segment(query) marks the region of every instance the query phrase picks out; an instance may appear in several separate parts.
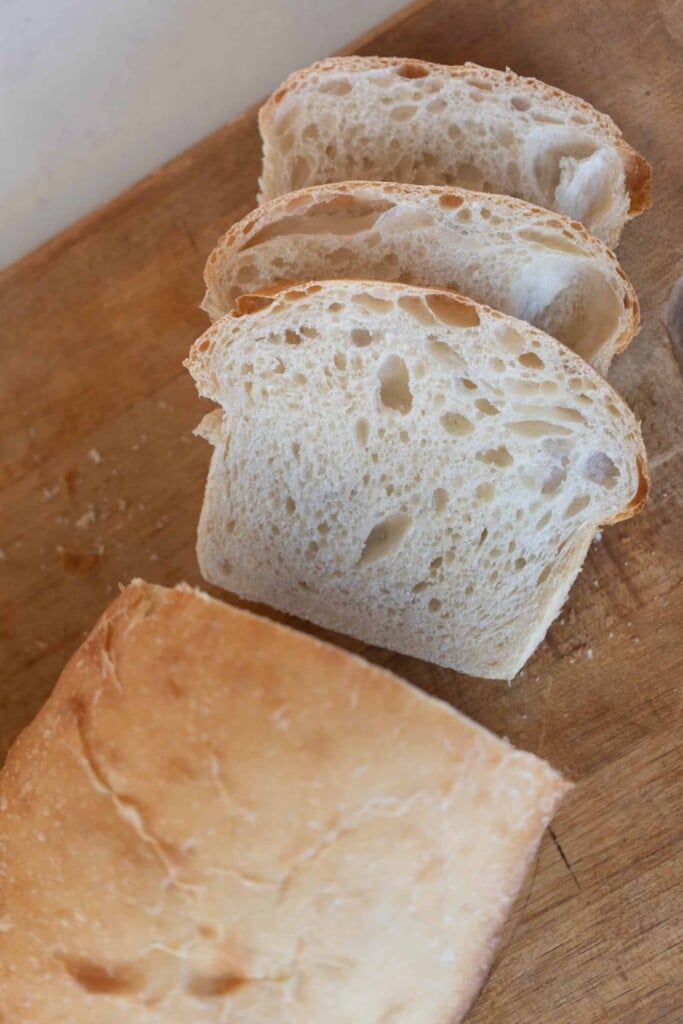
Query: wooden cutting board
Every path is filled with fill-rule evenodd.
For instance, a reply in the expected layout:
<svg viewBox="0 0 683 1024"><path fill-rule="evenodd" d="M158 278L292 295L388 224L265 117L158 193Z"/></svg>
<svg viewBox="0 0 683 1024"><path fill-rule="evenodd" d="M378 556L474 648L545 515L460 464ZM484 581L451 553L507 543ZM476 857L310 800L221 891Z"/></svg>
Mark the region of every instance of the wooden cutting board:
<svg viewBox="0 0 683 1024"><path fill-rule="evenodd" d="M683 1018L683 758L680 745L683 662L683 290L677 308L671 292L683 272L683 4L678 0L585 0L569 3L443 1L414 5L346 51L512 67L583 96L612 115L654 166L654 210L627 227L619 255L641 298L644 328L609 376L642 420L653 480L652 496L644 515L603 532L548 639L512 685L476 681L411 659L339 640L452 703L511 741L545 757L579 783L544 840L535 872L515 910L498 963L470 1018L473 1024L679 1024ZM254 111L248 112L0 276L0 652L0 756L45 699L70 653L123 582L138 575L163 584L200 583L193 541L210 449L191 432L205 410L181 364L193 339L208 325L200 310L203 262L220 234L254 204L260 155Z"/></svg>

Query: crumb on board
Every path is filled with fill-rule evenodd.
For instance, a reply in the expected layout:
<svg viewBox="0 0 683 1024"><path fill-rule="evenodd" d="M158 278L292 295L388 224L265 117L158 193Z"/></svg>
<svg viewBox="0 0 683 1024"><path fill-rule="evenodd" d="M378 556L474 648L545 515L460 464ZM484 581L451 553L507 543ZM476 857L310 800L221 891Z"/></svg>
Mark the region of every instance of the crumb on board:
<svg viewBox="0 0 683 1024"><path fill-rule="evenodd" d="M6 554L4 550L0 548L0 561L5 561L6 559Z"/></svg>
<svg viewBox="0 0 683 1024"><path fill-rule="evenodd" d="M51 487L47 486L43 487L41 493L43 501L47 503L53 500L59 492L60 488L60 484L57 484Z"/></svg>
<svg viewBox="0 0 683 1024"><path fill-rule="evenodd" d="M98 464L102 464L103 458L100 452L96 447L91 447L88 453L88 456L93 463Z"/></svg>
<svg viewBox="0 0 683 1024"><path fill-rule="evenodd" d="M75 522L75 526L79 529L85 529L94 524L97 517L96 511L93 505L91 503L86 510Z"/></svg>

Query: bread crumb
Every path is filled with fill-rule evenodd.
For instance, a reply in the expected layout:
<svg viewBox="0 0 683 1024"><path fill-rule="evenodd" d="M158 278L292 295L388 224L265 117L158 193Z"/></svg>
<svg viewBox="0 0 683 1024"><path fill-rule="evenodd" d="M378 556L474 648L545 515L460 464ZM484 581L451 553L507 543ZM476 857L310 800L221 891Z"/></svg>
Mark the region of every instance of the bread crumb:
<svg viewBox="0 0 683 1024"><path fill-rule="evenodd" d="M598 579L594 579L592 584L594 588L599 588L599 581Z"/></svg>
<svg viewBox="0 0 683 1024"><path fill-rule="evenodd" d="M593 542L596 543L600 543L602 539L602 535L601 531L599 531L595 534Z"/></svg>
<svg viewBox="0 0 683 1024"><path fill-rule="evenodd" d="M75 525L78 529L85 529L93 524L97 518L95 509L93 505L89 505L86 511L76 520Z"/></svg>
<svg viewBox="0 0 683 1024"><path fill-rule="evenodd" d="M44 502L52 501L59 492L60 488L59 483L51 487L47 487L47 486L42 489L42 498Z"/></svg>
<svg viewBox="0 0 683 1024"><path fill-rule="evenodd" d="M7 556L4 550L5 549L0 549L0 561L5 561Z"/></svg>
<svg viewBox="0 0 683 1024"><path fill-rule="evenodd" d="M585 652L586 656L589 660L593 660L593 650L592 648L588 648Z"/></svg>
<svg viewBox="0 0 683 1024"><path fill-rule="evenodd" d="M100 452L97 448L93 447L88 451L88 456L93 462L97 464L102 464L103 458Z"/></svg>
<svg viewBox="0 0 683 1024"><path fill-rule="evenodd" d="M128 503L126 499L119 497L116 503L117 509L122 512L126 510L128 506Z"/></svg>

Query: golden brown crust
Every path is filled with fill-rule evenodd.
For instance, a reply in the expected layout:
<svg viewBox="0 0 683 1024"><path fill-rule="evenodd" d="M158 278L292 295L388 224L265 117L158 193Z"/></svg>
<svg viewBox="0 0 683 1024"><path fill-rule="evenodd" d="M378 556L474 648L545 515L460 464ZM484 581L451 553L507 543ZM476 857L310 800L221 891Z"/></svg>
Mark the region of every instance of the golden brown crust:
<svg viewBox="0 0 683 1024"><path fill-rule="evenodd" d="M395 995L412 1000L421 1020L461 1019L493 954L495 939L547 822L568 786L543 762L520 752L384 671L319 641L182 587L171 591L136 581L109 608L67 666L43 710L14 746L0 780L0 1018L11 1024L106 1024L122 1018L135 1024L217 1019L228 1010L245 1022L284 1019L289 979L314 1020L332 995L353 1011L353 999L369 1000L366 1017L386 1013ZM435 958L425 934L456 954L457 970ZM463 853L457 837L466 822L477 851L476 859ZM373 914L393 920L392 934L373 924ZM445 903L461 923L454 929L443 917ZM476 916L458 907L474 900ZM403 913L409 887L413 911ZM499 824L494 844L484 839Z"/></svg>
<svg viewBox="0 0 683 1024"><path fill-rule="evenodd" d="M640 214L652 206L652 168L648 161L636 151L627 146L624 160L625 168L625 182L630 198L629 216L633 217Z"/></svg>

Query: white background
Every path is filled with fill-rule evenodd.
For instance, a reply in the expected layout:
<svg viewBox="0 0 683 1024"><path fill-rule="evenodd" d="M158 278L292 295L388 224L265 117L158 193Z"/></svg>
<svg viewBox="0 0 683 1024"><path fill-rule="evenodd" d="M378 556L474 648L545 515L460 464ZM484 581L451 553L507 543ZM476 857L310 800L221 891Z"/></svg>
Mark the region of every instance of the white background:
<svg viewBox="0 0 683 1024"><path fill-rule="evenodd" d="M271 92L290 71L329 54L402 7L406 0L0 0L0 266L11 262Z"/></svg>

